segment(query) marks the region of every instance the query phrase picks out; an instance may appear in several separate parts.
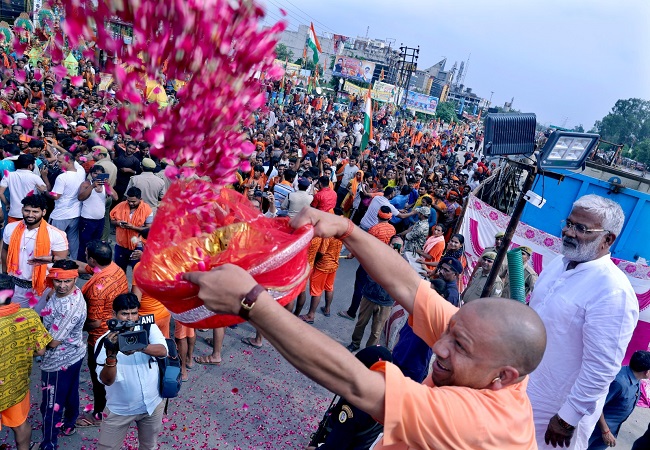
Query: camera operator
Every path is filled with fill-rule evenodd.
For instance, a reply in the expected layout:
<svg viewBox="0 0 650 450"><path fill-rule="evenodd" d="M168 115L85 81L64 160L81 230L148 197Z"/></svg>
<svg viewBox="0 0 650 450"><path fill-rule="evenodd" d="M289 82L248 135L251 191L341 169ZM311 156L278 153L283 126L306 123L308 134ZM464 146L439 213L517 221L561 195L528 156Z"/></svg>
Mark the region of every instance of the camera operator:
<svg viewBox="0 0 650 450"><path fill-rule="evenodd" d="M164 403L159 394L159 369L155 359L167 356L167 348L164 337L156 324L151 324L148 337L148 345L139 351L119 352L118 336L125 330L110 331L98 341L97 372L100 380L106 387L107 406L104 412L105 417L100 430L98 450L121 449L130 424L135 420L138 430L139 450L152 450L157 448L157 437L162 429L162 419ZM140 304L135 294L127 293L118 295L113 302L114 318L120 321L138 322ZM132 329L142 329L142 325L134 325Z"/></svg>

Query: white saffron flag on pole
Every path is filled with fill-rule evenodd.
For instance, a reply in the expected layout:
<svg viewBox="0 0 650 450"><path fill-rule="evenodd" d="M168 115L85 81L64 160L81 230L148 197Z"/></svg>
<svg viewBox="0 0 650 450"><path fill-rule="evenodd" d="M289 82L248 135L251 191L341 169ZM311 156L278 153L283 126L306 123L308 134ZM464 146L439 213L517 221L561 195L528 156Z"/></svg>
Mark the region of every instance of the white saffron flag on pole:
<svg viewBox="0 0 650 450"><path fill-rule="evenodd" d="M313 24L311 22L310 26L307 44L313 51L313 60L314 64L317 64L319 60L319 55L322 51L321 47L316 35Z"/></svg>

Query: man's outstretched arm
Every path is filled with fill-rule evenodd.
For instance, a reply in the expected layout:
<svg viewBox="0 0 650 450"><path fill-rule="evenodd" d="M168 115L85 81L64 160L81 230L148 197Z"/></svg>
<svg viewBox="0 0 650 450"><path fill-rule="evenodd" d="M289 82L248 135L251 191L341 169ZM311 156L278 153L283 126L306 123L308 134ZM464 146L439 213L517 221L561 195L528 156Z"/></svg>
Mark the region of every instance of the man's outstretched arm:
<svg viewBox="0 0 650 450"><path fill-rule="evenodd" d="M349 402L379 420L383 420L386 384L383 373L370 371L351 353L337 342L293 315L276 302L265 290L260 294L249 315L249 320L276 349L295 367L307 376L331 391L346 398ZM233 265L223 265L209 272L194 272L184 274L184 279L200 286L199 296L207 308L218 313L238 315L241 300L257 283L244 269Z"/></svg>

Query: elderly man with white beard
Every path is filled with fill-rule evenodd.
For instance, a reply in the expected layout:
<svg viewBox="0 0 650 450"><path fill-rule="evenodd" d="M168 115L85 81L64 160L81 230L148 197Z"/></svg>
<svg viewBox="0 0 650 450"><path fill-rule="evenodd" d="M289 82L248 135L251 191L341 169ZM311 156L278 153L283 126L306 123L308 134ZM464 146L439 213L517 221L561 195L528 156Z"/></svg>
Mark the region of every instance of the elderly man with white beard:
<svg viewBox="0 0 650 450"><path fill-rule="evenodd" d="M617 202L595 195L586 195L576 201L569 216L563 223L562 233L563 245L563 257L557 257L543 270L530 300L530 305L541 317L546 327L548 338L546 352L540 365L531 375L527 391L532 404L538 445L540 449L562 447L573 449L587 449L589 437L601 413L610 384L620 369L622 360L638 319L638 301L629 280L611 261L610 248L621 231L625 220L624 212Z"/></svg>

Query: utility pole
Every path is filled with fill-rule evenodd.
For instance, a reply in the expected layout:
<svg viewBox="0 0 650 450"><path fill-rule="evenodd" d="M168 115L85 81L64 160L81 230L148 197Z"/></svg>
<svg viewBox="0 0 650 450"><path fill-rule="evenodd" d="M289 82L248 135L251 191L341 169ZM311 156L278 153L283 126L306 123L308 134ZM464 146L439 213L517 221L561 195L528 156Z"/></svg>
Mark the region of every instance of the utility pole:
<svg viewBox="0 0 650 450"><path fill-rule="evenodd" d="M419 57L419 44L417 48L413 48L400 44L400 58L398 62L398 66L399 70L397 79L398 87L398 92L402 95L401 104L405 106L406 100L406 91L408 91L409 86L412 73L417 69L417 61Z"/></svg>

